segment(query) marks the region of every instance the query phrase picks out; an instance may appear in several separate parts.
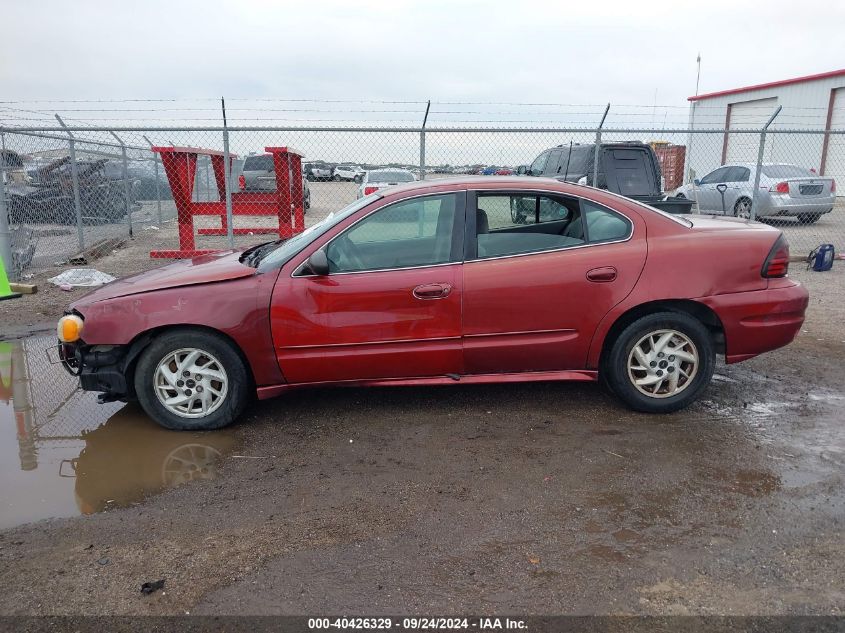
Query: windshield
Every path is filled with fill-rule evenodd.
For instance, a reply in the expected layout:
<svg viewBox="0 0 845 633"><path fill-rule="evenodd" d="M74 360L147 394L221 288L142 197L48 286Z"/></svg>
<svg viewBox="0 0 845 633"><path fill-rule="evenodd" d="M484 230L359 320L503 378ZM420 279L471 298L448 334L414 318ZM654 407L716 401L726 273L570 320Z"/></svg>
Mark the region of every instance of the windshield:
<svg viewBox="0 0 845 633"><path fill-rule="evenodd" d="M795 165L783 164L779 164L775 165L763 165L762 170L763 174L768 177L775 178L804 177L814 176L815 174L806 169Z"/></svg>
<svg viewBox="0 0 845 633"><path fill-rule="evenodd" d="M334 226L381 196L375 193L357 200L346 207L336 212L332 212L322 220L306 229L301 233L285 241L268 243L245 251L241 259L246 262L252 253L261 252L258 261L253 261L251 265L257 265L258 272L264 272L282 265Z"/></svg>
<svg viewBox="0 0 845 633"><path fill-rule="evenodd" d="M368 173L368 182L414 182L414 177L412 173L400 171L373 171Z"/></svg>

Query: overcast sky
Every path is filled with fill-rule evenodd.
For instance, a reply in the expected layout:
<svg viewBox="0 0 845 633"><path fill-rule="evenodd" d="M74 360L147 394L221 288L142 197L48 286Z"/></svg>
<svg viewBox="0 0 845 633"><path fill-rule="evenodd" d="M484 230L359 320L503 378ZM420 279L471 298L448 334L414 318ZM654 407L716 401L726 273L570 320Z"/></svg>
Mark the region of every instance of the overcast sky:
<svg viewBox="0 0 845 633"><path fill-rule="evenodd" d="M677 106L678 120L686 119L686 97L695 93L696 53L702 52L701 93L845 67L845 3L815 0L751 2L614 1L588 2L470 1L378 2L369 0L277 2L255 0L106 2L88 0L2 1L0 33L0 100L167 98L231 98L260 98L436 101L438 110L495 113L485 118L519 119L512 106L446 107L445 101L592 104L592 108L570 108L568 119L595 119L602 103ZM331 119L333 110L356 106L303 104L303 109L324 110L311 118ZM416 106L394 105L397 112L381 118L417 119ZM72 104L62 104L72 116L108 118L109 113L74 113ZM277 106L276 118L303 118ZM485 115L469 114L452 119L483 120ZM44 105L16 104L36 111ZM194 111L189 117L218 116Z"/></svg>

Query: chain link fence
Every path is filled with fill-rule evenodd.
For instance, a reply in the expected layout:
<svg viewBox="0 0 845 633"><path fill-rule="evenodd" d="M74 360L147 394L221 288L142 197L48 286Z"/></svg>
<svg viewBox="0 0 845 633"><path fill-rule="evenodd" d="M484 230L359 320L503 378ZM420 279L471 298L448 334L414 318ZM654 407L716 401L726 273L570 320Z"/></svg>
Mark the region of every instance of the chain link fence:
<svg viewBox="0 0 845 633"><path fill-rule="evenodd" d="M683 197L693 202L692 212L743 217L776 225L784 231L795 254L808 253L820 243L833 243L840 251L845 243L845 199L835 187L836 174L845 177L845 131L817 129L748 129L551 127L531 128L433 126L397 127L136 127L60 127L1 127L3 217L0 221L0 245L11 264L10 277L20 278L57 266L70 266L129 237L141 241L155 229L172 232L173 248L177 247L176 208L158 147L198 148L228 153L232 167L223 189L216 180L210 156L199 152L191 194L193 201L221 202L224 188L233 196L240 192L274 190L272 168L263 157L268 147L291 147L302 153L306 226L362 197L381 169L411 179L430 179L461 175L505 175L526 173L636 192L636 183L608 183L601 156L583 160L583 150L599 141L604 144L639 142L651 145L659 162L662 197ZM232 232L196 236L198 248L226 248L266 241L257 234L272 230L279 220L268 215L250 218L235 215ZM221 229L221 217L210 215L196 218L195 229Z"/></svg>

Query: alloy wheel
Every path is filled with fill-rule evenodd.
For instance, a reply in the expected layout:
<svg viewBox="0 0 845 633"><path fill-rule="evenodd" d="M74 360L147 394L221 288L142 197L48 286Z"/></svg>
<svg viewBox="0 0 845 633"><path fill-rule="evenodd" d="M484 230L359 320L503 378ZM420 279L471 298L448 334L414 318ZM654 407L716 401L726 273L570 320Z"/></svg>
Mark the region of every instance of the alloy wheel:
<svg viewBox="0 0 845 633"><path fill-rule="evenodd" d="M750 219L751 215L751 201L743 198L736 203L735 210L736 217L743 219Z"/></svg>
<svg viewBox="0 0 845 633"><path fill-rule="evenodd" d="M672 329L661 329L646 334L634 345L628 357L627 365L629 380L638 391L652 398L666 398L679 394L693 382L699 367L699 355L695 345L689 337L680 331Z"/></svg>
<svg viewBox="0 0 845 633"><path fill-rule="evenodd" d="M160 361L154 373L154 390L161 404L170 412L183 418L198 418L207 416L219 408L225 400L229 387L227 374L221 362L211 354L203 350L194 348L184 348L169 353Z"/></svg>

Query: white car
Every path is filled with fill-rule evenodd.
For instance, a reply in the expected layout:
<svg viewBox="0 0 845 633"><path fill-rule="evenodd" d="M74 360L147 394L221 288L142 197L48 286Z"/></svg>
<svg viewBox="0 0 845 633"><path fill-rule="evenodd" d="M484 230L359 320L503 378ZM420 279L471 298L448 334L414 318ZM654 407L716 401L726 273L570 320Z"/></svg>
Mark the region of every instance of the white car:
<svg viewBox="0 0 845 633"><path fill-rule="evenodd" d="M338 164L333 171L333 180L338 181L351 181L360 182L364 175L365 171L360 166L348 164Z"/></svg>
<svg viewBox="0 0 845 633"><path fill-rule="evenodd" d="M416 181L417 179L411 171L399 168L388 168L384 169L372 170L366 172L363 177L358 191L357 198L361 198L381 189L402 183L407 183Z"/></svg>
<svg viewBox="0 0 845 633"><path fill-rule="evenodd" d="M762 163L755 217L789 216L796 217L801 224L813 224L823 215L831 212L835 204L836 184L833 178L821 176L806 168L791 164ZM703 177L681 187L676 192L676 196L696 200L700 213L721 214L743 218L750 218L756 172L756 163L733 163L721 166Z"/></svg>

